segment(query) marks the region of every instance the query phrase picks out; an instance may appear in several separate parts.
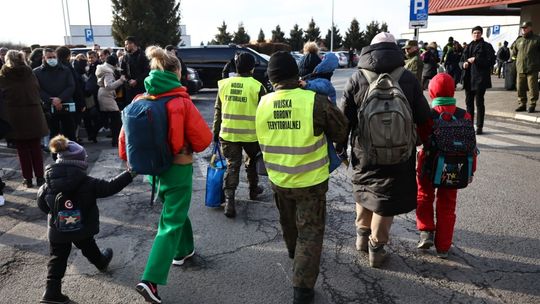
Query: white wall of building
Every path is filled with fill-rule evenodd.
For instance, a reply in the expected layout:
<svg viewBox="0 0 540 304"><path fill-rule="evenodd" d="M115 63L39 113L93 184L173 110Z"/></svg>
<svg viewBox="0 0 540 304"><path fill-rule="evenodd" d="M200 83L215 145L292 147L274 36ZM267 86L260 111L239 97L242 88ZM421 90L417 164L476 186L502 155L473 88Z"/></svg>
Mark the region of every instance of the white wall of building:
<svg viewBox="0 0 540 304"><path fill-rule="evenodd" d="M479 25L484 29L483 36L485 40L491 43L496 50L499 42L508 41L510 45L519 35L519 30L520 16L479 16L473 20L469 18L464 18L460 21L460 16L456 16L454 20L450 21L444 21L428 24L428 29L420 29L419 41L428 42L436 41L441 47L446 44L450 36L461 43L465 42L469 43L472 39L471 32L472 28ZM500 25L500 34L496 35L488 34L488 30L495 25ZM410 30L401 34L401 38L406 39L413 39L414 31Z"/></svg>
<svg viewBox="0 0 540 304"><path fill-rule="evenodd" d="M112 34L112 25L92 25L94 36L94 43L87 43L85 35L85 29L90 28L89 25L70 25L70 30L71 36L65 37L65 43L73 45L84 45L91 46L95 43L99 44L102 47L111 47L116 46ZM186 25L180 25L181 37L182 42L180 43L184 46L191 46L191 36L187 34Z"/></svg>

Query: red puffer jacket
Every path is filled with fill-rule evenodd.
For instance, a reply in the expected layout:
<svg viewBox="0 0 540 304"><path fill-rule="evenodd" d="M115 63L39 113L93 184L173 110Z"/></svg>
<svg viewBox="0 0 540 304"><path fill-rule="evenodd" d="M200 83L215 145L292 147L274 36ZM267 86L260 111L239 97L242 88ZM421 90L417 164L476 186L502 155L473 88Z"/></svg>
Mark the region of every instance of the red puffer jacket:
<svg viewBox="0 0 540 304"><path fill-rule="evenodd" d="M201 152L209 146L212 140L212 132L198 110L193 103L188 94L185 87L180 87L167 92L153 97L157 98L171 96L179 96L167 102L166 106L168 115L169 127L168 133L169 142L173 155L179 154L184 147L195 152ZM127 161L127 156L125 142L125 134L122 127L119 138L119 152L120 158Z"/></svg>

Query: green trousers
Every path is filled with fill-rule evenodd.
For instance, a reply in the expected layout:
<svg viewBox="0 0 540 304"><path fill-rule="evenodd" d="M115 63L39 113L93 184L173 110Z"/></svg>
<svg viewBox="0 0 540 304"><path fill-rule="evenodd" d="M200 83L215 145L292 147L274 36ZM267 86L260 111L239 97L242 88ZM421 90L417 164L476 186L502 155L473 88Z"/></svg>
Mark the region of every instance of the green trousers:
<svg viewBox="0 0 540 304"><path fill-rule="evenodd" d="M192 192L192 179L193 167L191 164L187 165L179 165L175 164L157 178L156 185L159 184L158 195L163 203L163 207L158 227L158 231L151 249L142 279L151 282L162 285L166 285L168 274L173 258L186 256L194 250L194 243L191 223L188 217L188 214Z"/></svg>
<svg viewBox="0 0 540 304"><path fill-rule="evenodd" d="M529 91L530 97L530 106L535 108L536 103L539 98L538 77L537 71L532 73L523 74L525 73L519 73L517 78L517 82L518 102L520 106L527 106L527 90Z"/></svg>

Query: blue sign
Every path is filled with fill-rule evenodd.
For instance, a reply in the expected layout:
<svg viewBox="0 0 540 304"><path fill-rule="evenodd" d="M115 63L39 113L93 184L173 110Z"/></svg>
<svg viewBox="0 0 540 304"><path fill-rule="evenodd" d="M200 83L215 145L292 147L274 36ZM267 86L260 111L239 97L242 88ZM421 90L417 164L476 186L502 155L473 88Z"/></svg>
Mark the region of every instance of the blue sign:
<svg viewBox="0 0 540 304"><path fill-rule="evenodd" d="M500 25L495 25L493 26L492 27L492 34L495 35L499 35L500 33Z"/></svg>
<svg viewBox="0 0 540 304"><path fill-rule="evenodd" d="M85 33L85 37L86 43L92 43L94 42L93 33L93 29L89 28L86 28L84 29Z"/></svg>
<svg viewBox="0 0 540 304"><path fill-rule="evenodd" d="M428 0L410 0L410 9L409 28L427 28L428 15L428 11L429 5Z"/></svg>

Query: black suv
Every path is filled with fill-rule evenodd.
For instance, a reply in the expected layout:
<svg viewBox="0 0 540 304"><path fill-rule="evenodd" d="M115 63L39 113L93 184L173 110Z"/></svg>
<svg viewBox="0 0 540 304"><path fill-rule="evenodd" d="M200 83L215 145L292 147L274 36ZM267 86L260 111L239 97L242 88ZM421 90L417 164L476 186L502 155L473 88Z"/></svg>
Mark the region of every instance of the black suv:
<svg viewBox="0 0 540 304"><path fill-rule="evenodd" d="M182 47L177 49L177 56L181 58L187 66L196 70L203 83L205 88L217 88L217 83L222 77L222 71L224 67L234 56L236 52L246 52L252 54L255 58L255 67L253 77L263 84L269 90L271 90L271 86L268 80L267 73L268 61L270 57L264 54L261 54L249 48L242 47L235 45L219 45L215 46L190 47Z"/></svg>

